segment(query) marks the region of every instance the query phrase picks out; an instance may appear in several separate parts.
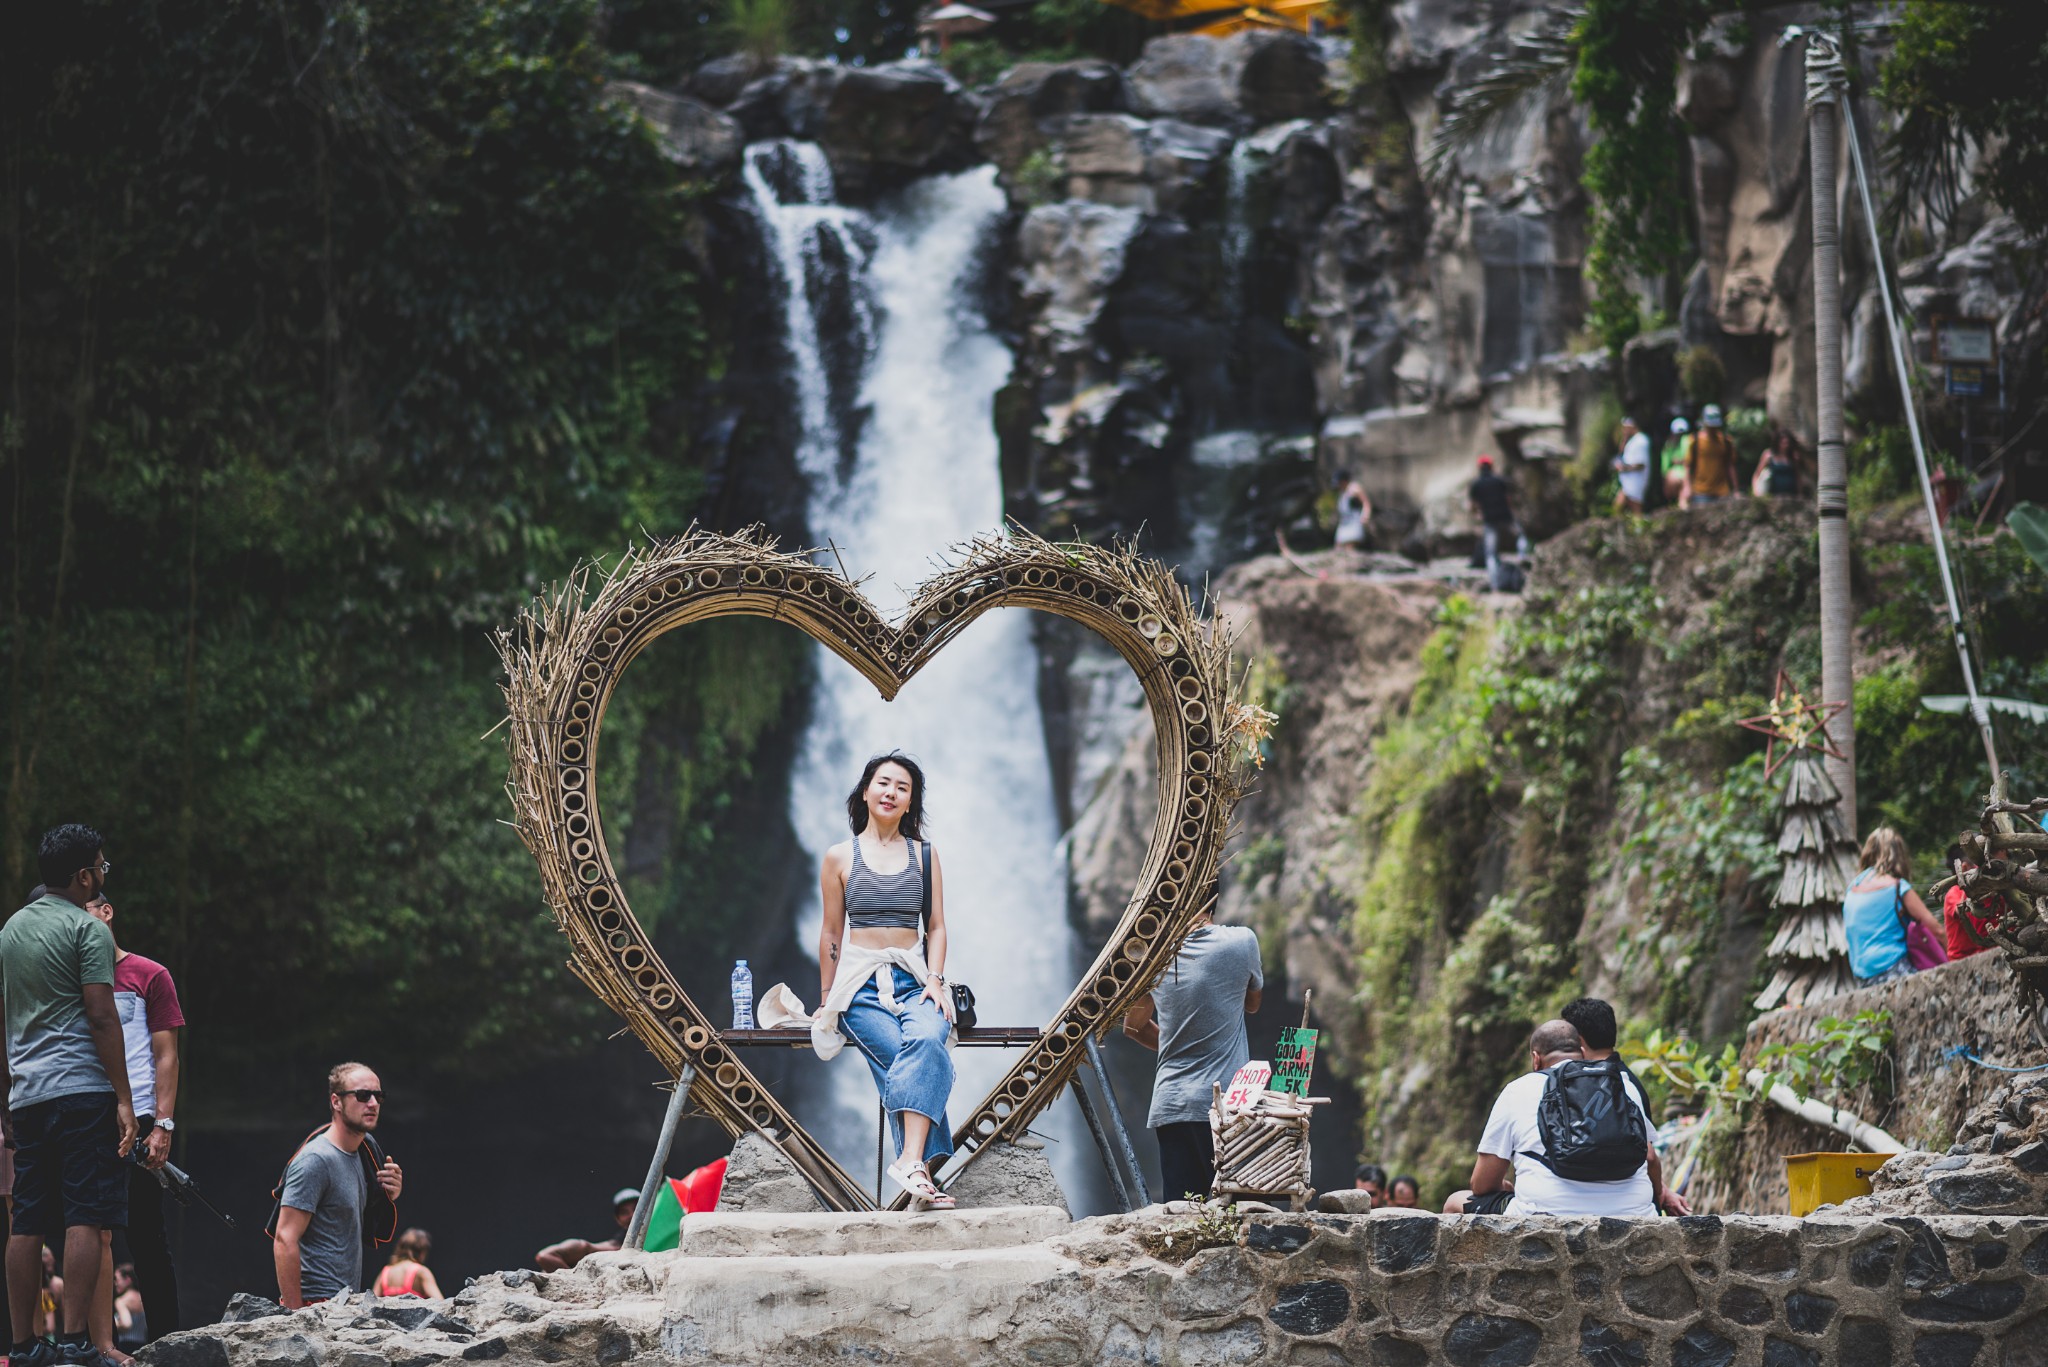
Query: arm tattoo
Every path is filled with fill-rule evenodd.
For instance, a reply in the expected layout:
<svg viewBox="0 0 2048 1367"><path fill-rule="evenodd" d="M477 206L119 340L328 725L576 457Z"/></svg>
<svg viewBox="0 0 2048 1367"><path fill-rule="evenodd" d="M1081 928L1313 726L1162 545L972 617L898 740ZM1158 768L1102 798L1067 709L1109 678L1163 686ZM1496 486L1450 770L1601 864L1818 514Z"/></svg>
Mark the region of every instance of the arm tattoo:
<svg viewBox="0 0 2048 1367"><path fill-rule="evenodd" d="M839 947L836 942L828 946L831 960L836 964L839 958Z"/></svg>

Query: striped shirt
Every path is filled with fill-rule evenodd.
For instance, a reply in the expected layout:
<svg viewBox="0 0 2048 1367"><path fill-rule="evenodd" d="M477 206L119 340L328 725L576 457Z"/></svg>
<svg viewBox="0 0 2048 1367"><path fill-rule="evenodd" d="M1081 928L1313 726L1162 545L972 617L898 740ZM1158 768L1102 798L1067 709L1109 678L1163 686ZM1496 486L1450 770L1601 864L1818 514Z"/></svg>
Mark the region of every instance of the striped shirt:
<svg viewBox="0 0 2048 1367"><path fill-rule="evenodd" d="M893 874L879 874L867 866L862 854L860 837L852 840L853 858L845 883L844 907L849 928L916 929L920 928L924 889L918 847L911 844L905 867Z"/></svg>

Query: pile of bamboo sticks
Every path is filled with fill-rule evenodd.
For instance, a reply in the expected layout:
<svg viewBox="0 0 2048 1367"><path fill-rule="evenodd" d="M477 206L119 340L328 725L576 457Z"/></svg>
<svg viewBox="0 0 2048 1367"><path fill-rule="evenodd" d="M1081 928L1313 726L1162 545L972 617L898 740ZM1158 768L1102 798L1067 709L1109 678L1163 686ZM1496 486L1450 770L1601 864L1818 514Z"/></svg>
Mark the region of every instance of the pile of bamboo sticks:
<svg viewBox="0 0 2048 1367"><path fill-rule="evenodd" d="M1221 1087L1212 1084L1211 1123L1215 1173L1212 1189L1213 1195L1312 1197L1309 1132L1312 1106L1327 1103L1328 1098L1298 1097L1288 1093L1261 1091L1247 1107L1226 1107Z"/></svg>

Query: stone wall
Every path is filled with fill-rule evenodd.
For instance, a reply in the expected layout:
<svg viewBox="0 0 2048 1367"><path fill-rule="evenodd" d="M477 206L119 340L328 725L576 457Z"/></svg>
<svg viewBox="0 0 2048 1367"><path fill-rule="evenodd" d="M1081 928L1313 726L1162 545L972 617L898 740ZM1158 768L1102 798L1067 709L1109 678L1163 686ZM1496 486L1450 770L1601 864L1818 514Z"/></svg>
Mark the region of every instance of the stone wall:
<svg viewBox="0 0 2048 1367"><path fill-rule="evenodd" d="M289 1314L247 1298L233 1308L244 1320L170 1336L143 1354L147 1367L373 1367L498 1359L510 1367L567 1361L645 1367L674 1363L783 1367L847 1360L953 1367L986 1364L1329 1367L1531 1367L1535 1365L1726 1367L2024 1367L2048 1362L2048 1220L1971 1218L1586 1220L1258 1214L1242 1219L1156 1206L1136 1214L1064 1224L1057 1212L1022 1209L951 1216L690 1217L681 1252L651 1255L597 1254L568 1274L506 1273L478 1280L450 1302L376 1302L358 1296Z"/></svg>
<svg viewBox="0 0 2048 1367"><path fill-rule="evenodd" d="M1912 1147L1940 1152L1961 1136L1964 1120L2011 1076L1950 1054L1961 1047L1990 1062L2019 1067L2048 1063L2041 1027L2021 999L2016 978L1999 953L1985 953L1893 983L1849 993L1808 1008L1772 1012L1758 1018L1749 1029L1743 1054L1752 1063L1765 1045L1813 1039L1826 1017L1846 1018L1866 1009L1889 1012L1893 1029L1891 1056L1896 1083L1884 1105L1866 1095L1838 1100L1878 1124ZM1780 1212L1788 1209L1783 1157L1788 1153L1847 1150L1845 1137L1769 1108L1761 1108L1748 1121L1734 1167L1713 1185L1720 1208Z"/></svg>

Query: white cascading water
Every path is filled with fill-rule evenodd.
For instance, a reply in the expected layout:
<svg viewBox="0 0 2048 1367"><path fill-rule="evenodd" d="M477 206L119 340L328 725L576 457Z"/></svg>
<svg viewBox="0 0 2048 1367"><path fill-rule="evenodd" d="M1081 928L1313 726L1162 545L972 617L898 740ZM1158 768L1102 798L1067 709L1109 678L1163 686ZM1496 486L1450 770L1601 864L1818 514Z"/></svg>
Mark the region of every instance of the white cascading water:
<svg viewBox="0 0 2048 1367"><path fill-rule="evenodd" d="M832 544L882 612L894 616L946 547L1001 526L1002 503L992 403L1013 362L967 294L987 230L1005 208L991 167L921 181L872 215L830 204L830 173L816 146L784 142L749 148L747 182L768 232L789 298L784 314L804 429L799 455L810 484L810 534ZM947 975L974 987L983 1022L1042 1025L1069 993L1076 979L1076 943L1066 915L1066 878L1037 687L1037 658L1023 611L998 611L969 628L891 701L821 646L811 718L791 779L791 822L812 859L848 835L844 802L869 755L898 747L918 759L927 775L929 834L942 859L950 937ZM850 1049L826 1069L830 1084L805 1090L796 1104L800 1119L860 1181L873 1174L875 1095L867 1069ZM868 332L869 356L858 394L866 416L850 466L840 460L845 436L826 397L831 383L814 297L835 286L849 289ZM1009 1050L959 1049L949 1120L956 1126L1015 1059ZM1099 1187L1093 1155L1072 1140L1069 1120L1042 1118L1060 1179L1075 1199ZM790 176L778 187L756 167L773 156L806 168L793 203ZM814 898L795 926L800 944L814 957L820 912Z"/></svg>

